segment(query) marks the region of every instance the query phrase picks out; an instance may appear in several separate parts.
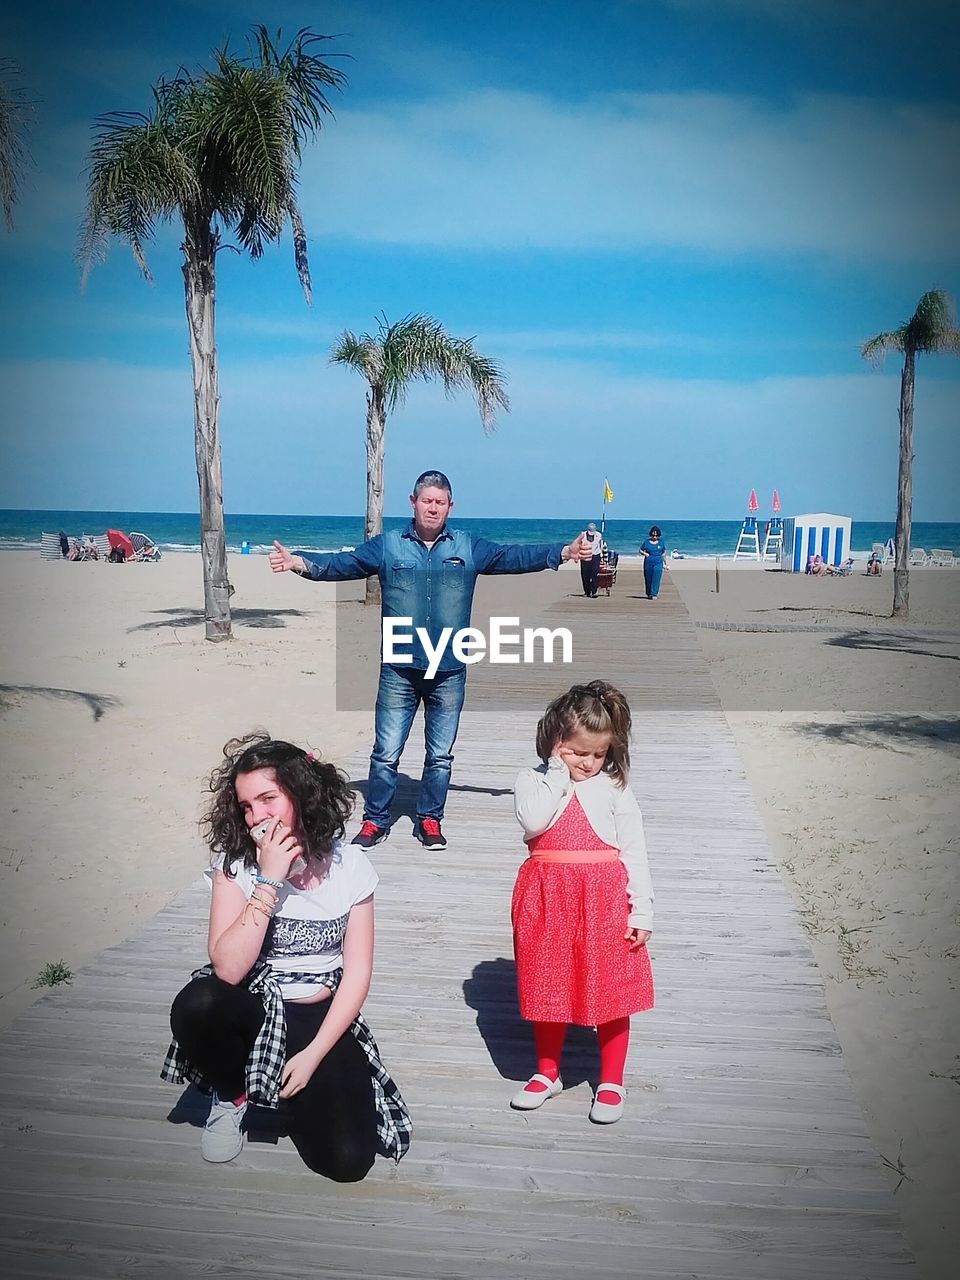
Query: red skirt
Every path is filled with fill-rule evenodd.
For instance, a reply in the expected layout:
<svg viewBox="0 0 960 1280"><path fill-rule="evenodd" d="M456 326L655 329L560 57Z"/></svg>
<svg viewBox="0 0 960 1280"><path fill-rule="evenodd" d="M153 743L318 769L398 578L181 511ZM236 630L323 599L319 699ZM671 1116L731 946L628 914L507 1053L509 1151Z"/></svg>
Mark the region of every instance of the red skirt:
<svg viewBox="0 0 960 1280"><path fill-rule="evenodd" d="M512 900L512 918L520 1011L523 1019L594 1026L654 1007L654 994L651 967L646 946L632 951L624 935L628 926L627 872L621 860L581 863L552 862L529 856L519 869Z"/></svg>

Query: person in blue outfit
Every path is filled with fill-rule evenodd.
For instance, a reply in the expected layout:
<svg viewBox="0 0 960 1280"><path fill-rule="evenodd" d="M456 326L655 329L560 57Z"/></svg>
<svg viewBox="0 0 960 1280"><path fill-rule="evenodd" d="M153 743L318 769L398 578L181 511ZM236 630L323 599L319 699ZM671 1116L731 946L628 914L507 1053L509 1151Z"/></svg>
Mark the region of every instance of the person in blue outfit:
<svg viewBox="0 0 960 1280"><path fill-rule="evenodd" d="M650 529L648 537L641 545L638 553L644 557L643 569L646 595L646 599L655 599L659 591L664 565L666 550L659 526L654 526Z"/></svg>
<svg viewBox="0 0 960 1280"><path fill-rule="evenodd" d="M441 471L426 471L417 478L410 499L414 515L408 525L373 537L351 551L332 554L292 553L276 541L269 560L274 573L291 571L314 581L343 581L378 576L381 585L383 618L412 618L411 662L399 665L382 661L375 714L375 732L362 825L353 842L367 849L387 838L400 761L419 704L424 706L425 755L413 834L429 850L447 846L441 827L452 768L453 750L464 700L466 668L448 643L432 676L428 675L430 660L416 629L423 628L435 652L445 627L455 633L469 626L476 579L479 574L518 574L558 568L563 561L588 559L593 553L582 534L569 544L502 545L446 525L453 504L451 483Z"/></svg>

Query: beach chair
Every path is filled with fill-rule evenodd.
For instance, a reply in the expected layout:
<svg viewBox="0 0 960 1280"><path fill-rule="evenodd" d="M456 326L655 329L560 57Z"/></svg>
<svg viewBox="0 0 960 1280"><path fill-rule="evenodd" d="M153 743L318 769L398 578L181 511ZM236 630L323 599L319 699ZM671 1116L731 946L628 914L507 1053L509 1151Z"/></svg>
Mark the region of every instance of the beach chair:
<svg viewBox="0 0 960 1280"><path fill-rule="evenodd" d="M849 576L852 572L854 561L852 557L848 557L840 566L827 565L827 574L830 576Z"/></svg>
<svg viewBox="0 0 960 1280"><path fill-rule="evenodd" d="M911 549L909 554L908 563L910 567L922 567L926 566L930 558L924 548L916 547Z"/></svg>
<svg viewBox="0 0 960 1280"><path fill-rule="evenodd" d="M141 562L158 562L161 557L161 552L152 539L141 533L131 531L129 537L134 549L134 560Z"/></svg>
<svg viewBox="0 0 960 1280"><path fill-rule="evenodd" d="M63 559L59 533L54 533L42 532L40 550L41 559L48 560L59 560Z"/></svg>
<svg viewBox="0 0 960 1280"><path fill-rule="evenodd" d="M109 543L104 534L88 535L84 533L81 536L81 545L88 544L92 544L96 551L96 554L85 554L81 558L94 560L104 561L109 553Z"/></svg>
<svg viewBox="0 0 960 1280"><path fill-rule="evenodd" d="M930 554L930 562L934 565L940 567L953 567L959 562L951 549L933 548Z"/></svg>

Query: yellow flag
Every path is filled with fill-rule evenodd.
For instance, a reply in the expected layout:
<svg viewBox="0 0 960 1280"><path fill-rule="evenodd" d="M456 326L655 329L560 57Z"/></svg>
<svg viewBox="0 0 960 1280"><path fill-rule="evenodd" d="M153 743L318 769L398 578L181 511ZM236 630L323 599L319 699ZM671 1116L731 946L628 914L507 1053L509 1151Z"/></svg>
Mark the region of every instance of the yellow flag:
<svg viewBox="0 0 960 1280"><path fill-rule="evenodd" d="M612 491L606 478L604 479L603 502L612 502L614 496Z"/></svg>

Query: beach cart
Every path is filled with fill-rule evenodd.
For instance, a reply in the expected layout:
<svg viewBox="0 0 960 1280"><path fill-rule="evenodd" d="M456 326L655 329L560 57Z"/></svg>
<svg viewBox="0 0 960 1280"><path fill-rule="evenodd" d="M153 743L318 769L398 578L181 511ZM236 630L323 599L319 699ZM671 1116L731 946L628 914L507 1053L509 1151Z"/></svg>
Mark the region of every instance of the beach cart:
<svg viewBox="0 0 960 1280"><path fill-rule="evenodd" d="M612 588L616 581L619 553L610 550L603 543L601 554L597 585L598 594L602 589L609 597Z"/></svg>

